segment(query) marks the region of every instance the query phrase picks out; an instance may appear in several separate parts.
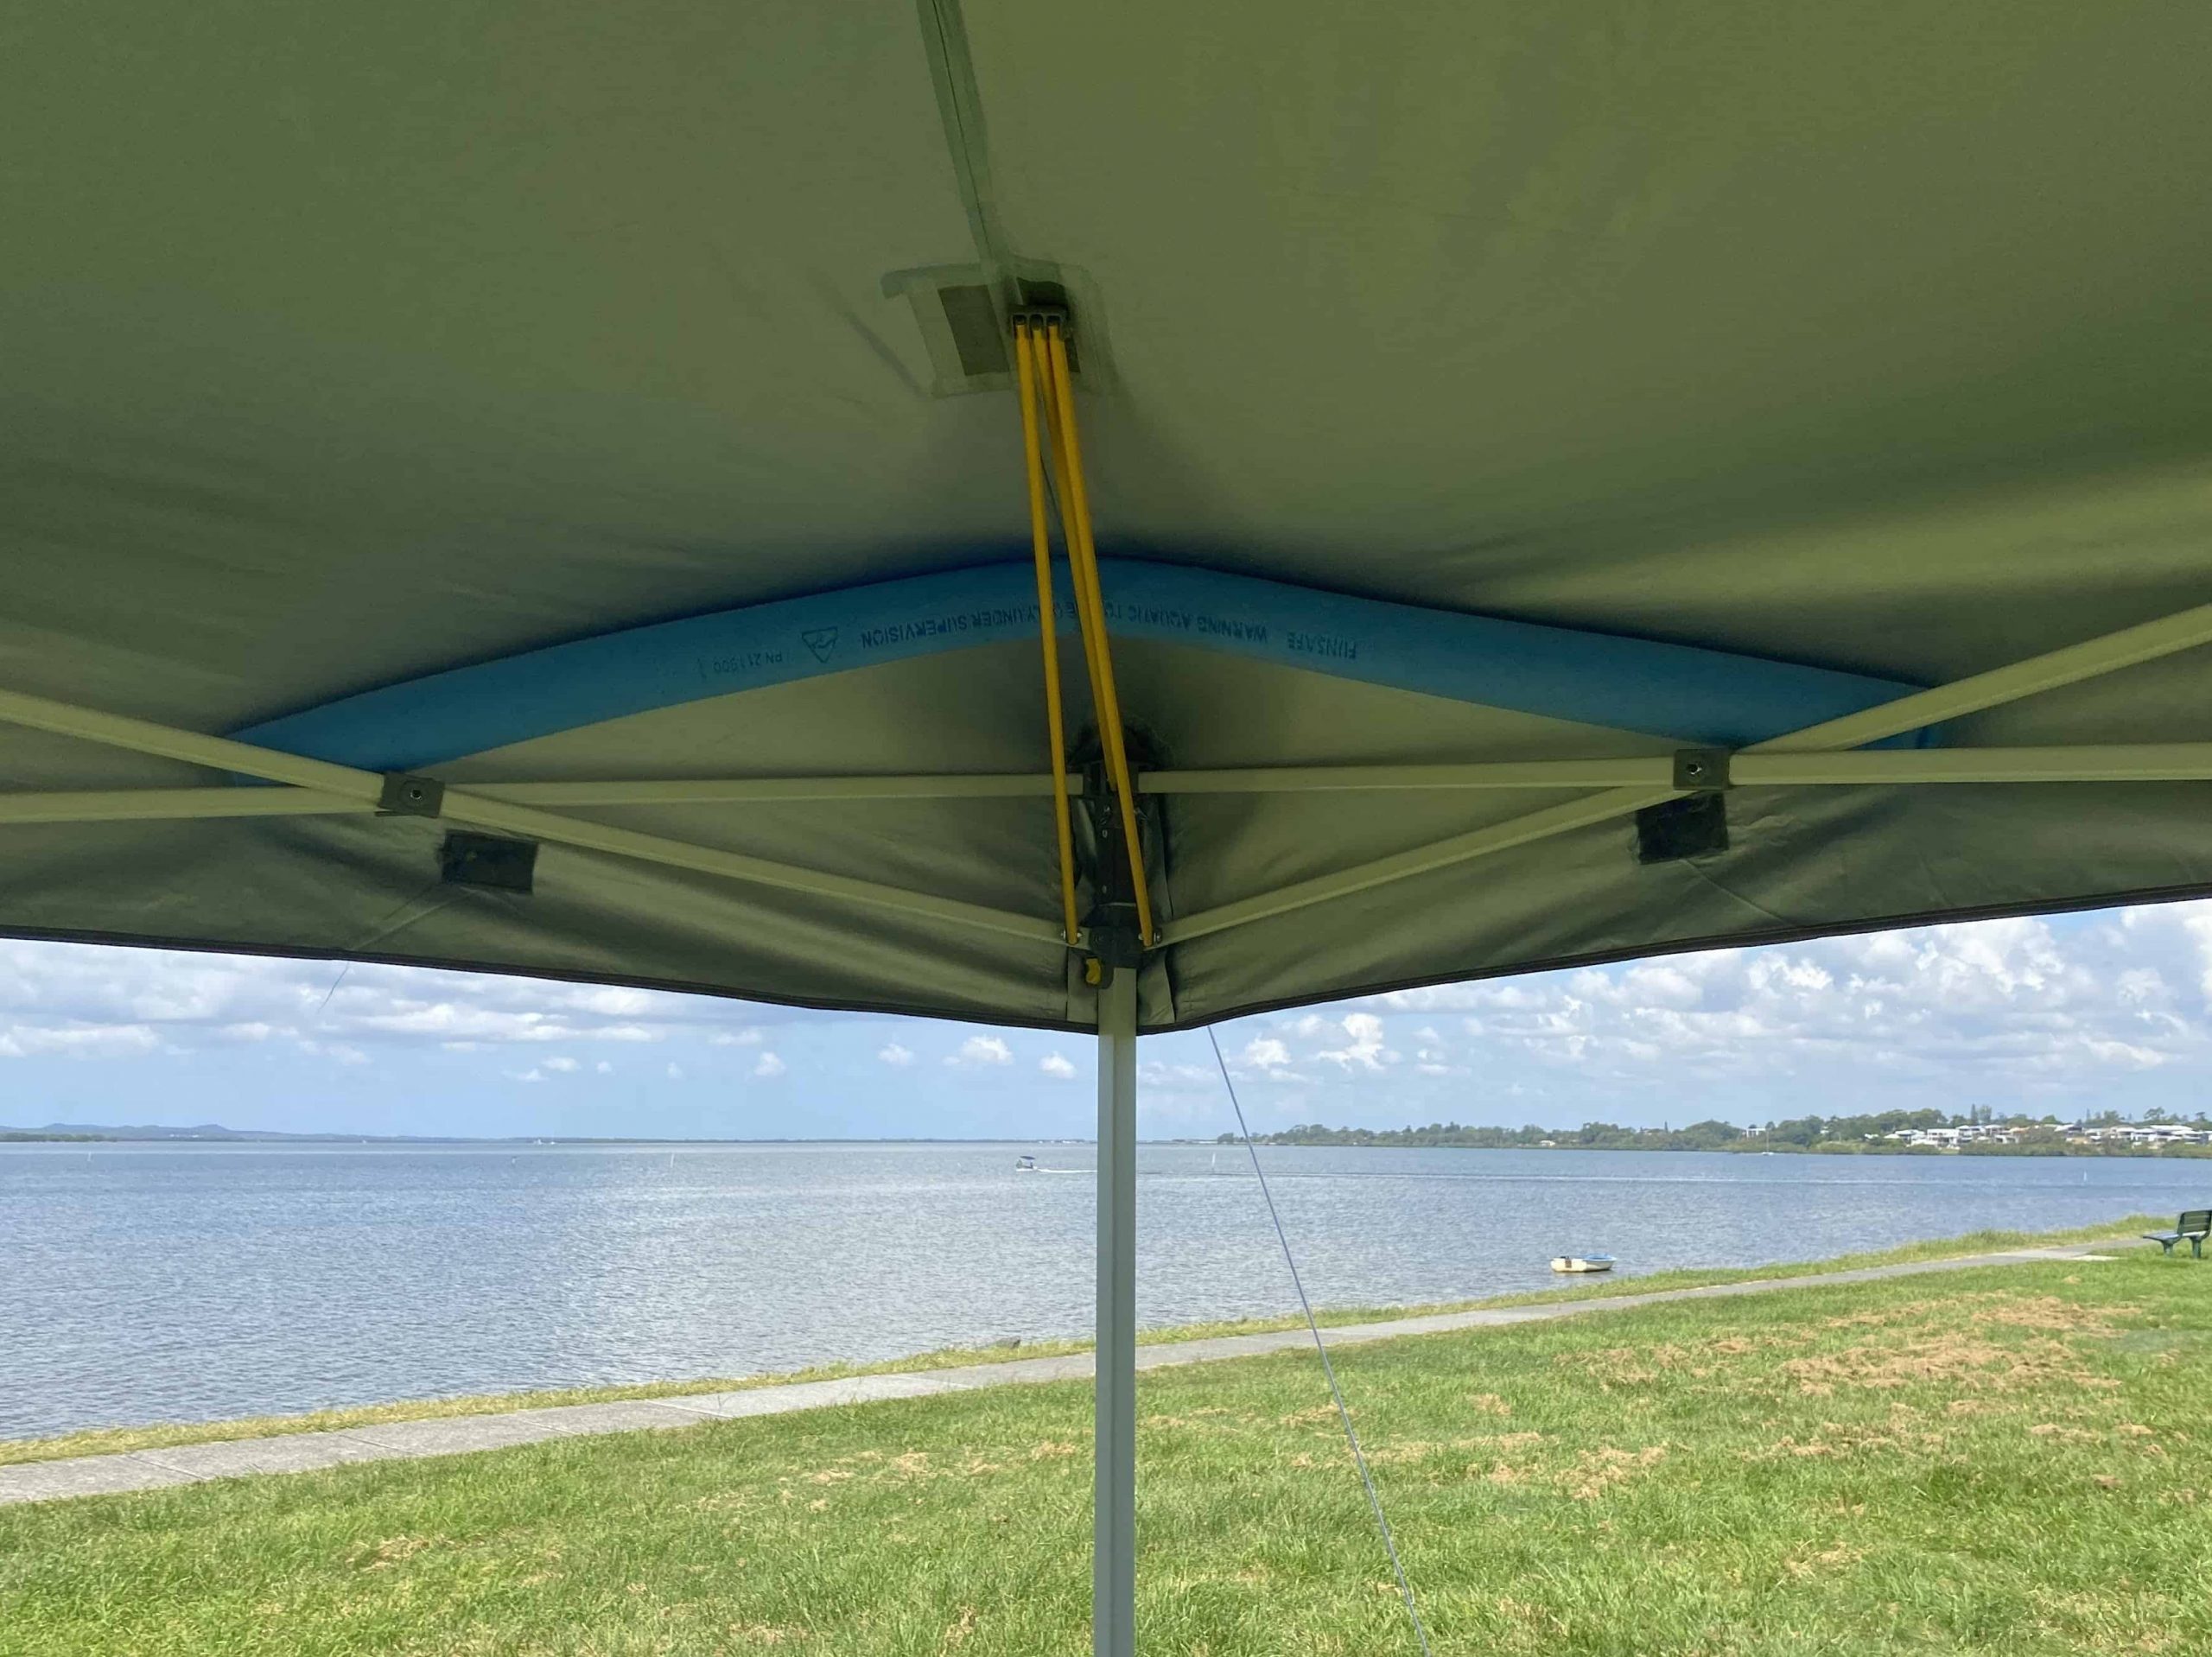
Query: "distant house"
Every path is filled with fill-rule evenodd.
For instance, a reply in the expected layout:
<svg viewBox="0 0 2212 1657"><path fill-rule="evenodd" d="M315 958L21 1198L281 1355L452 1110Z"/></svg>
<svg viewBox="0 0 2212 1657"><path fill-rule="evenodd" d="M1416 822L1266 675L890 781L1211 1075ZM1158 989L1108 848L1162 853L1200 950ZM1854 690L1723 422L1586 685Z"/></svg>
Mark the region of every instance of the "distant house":
<svg viewBox="0 0 2212 1657"><path fill-rule="evenodd" d="M2024 1136L2024 1129L1992 1124L1970 1124L1959 1127L1901 1130L1884 1137L1910 1146L1955 1151L1970 1144L2017 1144Z"/></svg>
<svg viewBox="0 0 2212 1657"><path fill-rule="evenodd" d="M2170 1145L2212 1143L2212 1130L2206 1130L2179 1123L2158 1123L2126 1127L2121 1130L2127 1143L2163 1146Z"/></svg>
<svg viewBox="0 0 2212 1657"><path fill-rule="evenodd" d="M1958 1127L1897 1130L1880 1138L1911 1147L1955 1151L1971 1145L2020 1144L2031 1132L2054 1132L2069 1142L2084 1145L2131 1146L2158 1149L2177 1146L2212 1145L2212 1126L2180 1122L2087 1124L2075 1121L2045 1128L2041 1125L1969 1124Z"/></svg>
<svg viewBox="0 0 2212 1657"><path fill-rule="evenodd" d="M2093 1127L2081 1122L2062 1125L2057 1131L2069 1140L2088 1144L2120 1144L2160 1147L2177 1145L2212 1145L2212 1128L2183 1123L2157 1123L2145 1124L2110 1123Z"/></svg>

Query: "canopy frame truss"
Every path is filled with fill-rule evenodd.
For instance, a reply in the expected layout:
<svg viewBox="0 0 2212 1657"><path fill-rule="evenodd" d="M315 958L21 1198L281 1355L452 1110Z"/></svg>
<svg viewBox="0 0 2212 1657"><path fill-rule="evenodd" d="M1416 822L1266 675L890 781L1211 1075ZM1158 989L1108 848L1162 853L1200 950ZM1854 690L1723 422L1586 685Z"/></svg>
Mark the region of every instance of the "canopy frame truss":
<svg viewBox="0 0 2212 1657"><path fill-rule="evenodd" d="M812 870L569 816L495 798L465 787L438 788L437 817L473 827L879 908L1066 948L1060 929L1052 922L876 882ZM374 814L385 808L390 777L12 691L0 691L0 721L139 752L261 778L303 794L314 812ZM200 804L195 816L223 815L207 797L219 790L187 790ZM271 791L238 787L227 792L247 796ZM245 815L266 815L272 808L249 809Z"/></svg>
<svg viewBox="0 0 2212 1657"><path fill-rule="evenodd" d="M1741 752L1748 758L1845 751L2111 673L2212 641L2212 604L2207 604L2031 657L1750 746ZM1670 768L1668 786L1619 787L1438 841L1180 917L1168 928L1170 944L1272 917L1629 815L1696 790L1678 786Z"/></svg>
<svg viewBox="0 0 2212 1657"><path fill-rule="evenodd" d="M1818 754L1738 752L1730 758L1727 787L2212 781L2212 741L1859 751ZM1169 797L1350 791L1537 791L1578 788L1674 788L1675 753L1611 758L1159 771L1137 775L1139 794ZM518 806L602 808L943 799L1043 799L1053 791L1048 773L1007 772L479 783L466 785L469 794ZM296 788L170 787L0 793L0 824L377 814L378 803Z"/></svg>
<svg viewBox="0 0 2212 1657"><path fill-rule="evenodd" d="M2212 603L2031 657L1752 745L1726 757L1726 787L2212 780L2212 743L2125 743L2023 747L1864 750L1868 744L2212 643ZM800 801L1051 797L1052 773L1019 773L435 784L435 816L455 823L870 906L1065 948L1062 929L1049 920L565 816L547 807L729 804ZM1626 757L1423 765L1282 767L1148 772L1136 780L1138 791L1162 796L1351 790L1512 790L1599 787L1604 791L1168 921L1162 942L1181 943L1619 817L1704 790L1686 784L1682 758L1711 751L1687 749ZM394 777L13 691L0 690L0 721L259 779L277 787L214 786L0 793L0 824L389 814Z"/></svg>

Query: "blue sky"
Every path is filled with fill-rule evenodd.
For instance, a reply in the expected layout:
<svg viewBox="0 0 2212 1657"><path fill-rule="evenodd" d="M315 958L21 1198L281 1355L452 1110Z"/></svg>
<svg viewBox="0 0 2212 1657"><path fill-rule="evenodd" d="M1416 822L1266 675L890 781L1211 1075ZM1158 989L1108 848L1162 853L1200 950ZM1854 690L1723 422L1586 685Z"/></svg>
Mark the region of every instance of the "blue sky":
<svg viewBox="0 0 2212 1657"><path fill-rule="evenodd" d="M415 1133L773 1137L1087 1137L1096 1109L1086 1038L912 1019L793 1012L702 998L448 973L245 958L0 941L0 1127L59 1121ZM1569 1126L1596 1118L1639 1124L1982 1103L2037 1112L2203 1108L2212 1041L2212 905L2195 904L1927 929L1406 992L1235 1022L1219 1031L1255 1129L1307 1121L1385 1127L1435 1120ZM1233 1125L1203 1033L1147 1038L1141 1052L1141 1131L1152 1137L1209 1137Z"/></svg>

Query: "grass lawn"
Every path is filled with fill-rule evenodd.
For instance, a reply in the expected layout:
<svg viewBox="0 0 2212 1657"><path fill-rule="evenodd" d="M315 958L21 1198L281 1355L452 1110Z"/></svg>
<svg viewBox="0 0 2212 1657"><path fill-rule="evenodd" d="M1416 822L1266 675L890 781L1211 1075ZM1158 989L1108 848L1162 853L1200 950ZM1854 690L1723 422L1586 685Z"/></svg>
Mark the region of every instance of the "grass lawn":
<svg viewBox="0 0 2212 1657"><path fill-rule="evenodd" d="M2212 1643L2212 1267L2133 1246L2120 1261L2036 1264L1706 1302L1347 1349L1338 1363L1440 1653L2196 1652ZM878 1653L999 1657L1088 1651L1088 1387L1039 1386L0 1510L0 1654ZM1140 1624L1146 1652L1196 1657L1414 1650L1310 1353L1156 1372L1141 1378Z"/></svg>

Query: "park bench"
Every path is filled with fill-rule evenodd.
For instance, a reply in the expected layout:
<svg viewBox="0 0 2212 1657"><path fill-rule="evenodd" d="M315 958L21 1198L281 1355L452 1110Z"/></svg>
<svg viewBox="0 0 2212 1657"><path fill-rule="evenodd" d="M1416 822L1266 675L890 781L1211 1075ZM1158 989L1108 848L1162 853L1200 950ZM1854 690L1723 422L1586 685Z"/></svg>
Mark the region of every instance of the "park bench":
<svg viewBox="0 0 2212 1657"><path fill-rule="evenodd" d="M2177 1242L2186 1240L2190 1242L2193 1257L2203 1258L2203 1244L2209 1231L2212 1233L2212 1209L2183 1212L2179 1216L2176 1228L2172 1232L2142 1234L2145 1239L2160 1243L2163 1251L2170 1254Z"/></svg>

